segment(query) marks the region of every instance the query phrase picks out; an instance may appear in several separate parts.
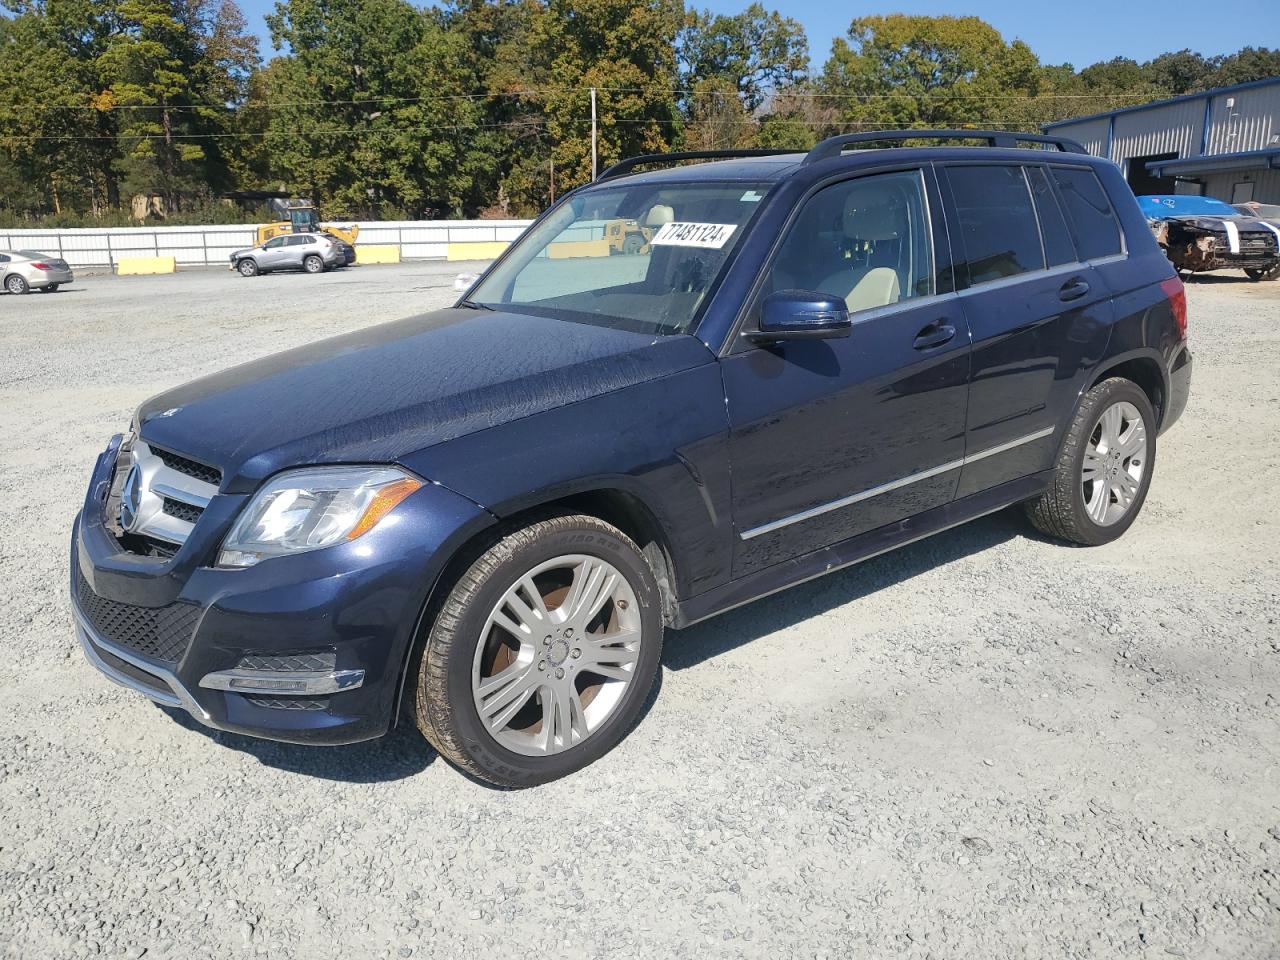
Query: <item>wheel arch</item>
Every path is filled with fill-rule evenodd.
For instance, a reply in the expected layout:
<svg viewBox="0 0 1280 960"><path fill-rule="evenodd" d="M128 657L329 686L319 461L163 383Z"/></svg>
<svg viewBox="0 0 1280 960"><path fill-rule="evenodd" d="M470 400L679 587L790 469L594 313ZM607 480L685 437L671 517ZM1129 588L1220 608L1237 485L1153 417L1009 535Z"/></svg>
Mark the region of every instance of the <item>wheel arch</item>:
<svg viewBox="0 0 1280 960"><path fill-rule="evenodd" d="M652 568L662 599L663 625L674 625L677 607L676 567L669 539L655 512L638 494L618 483L598 482L567 493L561 492L534 503L523 502L517 509L492 512L492 519L452 547L449 556L429 586L401 670L391 724L397 724L407 695L411 690L425 644L425 634L436 612L454 583L492 545L511 532L548 517L576 514L592 516L617 528L636 543Z"/></svg>
<svg viewBox="0 0 1280 960"><path fill-rule="evenodd" d="M1162 363L1154 356L1145 352L1137 352L1132 354L1108 359L1102 363L1081 394L1082 396L1102 381L1114 377L1121 377L1135 383L1147 396L1156 414L1158 430L1163 421L1168 407L1169 389L1168 378Z"/></svg>

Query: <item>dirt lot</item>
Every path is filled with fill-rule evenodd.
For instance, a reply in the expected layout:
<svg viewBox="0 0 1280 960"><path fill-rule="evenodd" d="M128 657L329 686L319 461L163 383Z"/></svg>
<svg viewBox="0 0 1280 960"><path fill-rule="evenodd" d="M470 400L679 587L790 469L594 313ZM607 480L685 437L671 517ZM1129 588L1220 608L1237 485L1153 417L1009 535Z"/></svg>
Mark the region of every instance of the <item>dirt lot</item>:
<svg viewBox="0 0 1280 960"><path fill-rule="evenodd" d="M312 750L211 733L110 683L86 665L74 642L65 590L68 530L95 455L149 393L240 360L446 302L457 265L418 265L242 280L218 271L156 278L90 278L56 295L0 299L0 721L0 948L7 957L620 957L1280 957L1280 286L1212 276L1188 288L1196 374L1185 418L1161 440L1154 483L1141 520L1118 544L1077 550L1038 538L1010 511L669 636L659 695L635 734L589 771L536 791L492 792L452 771L409 729L367 746Z"/></svg>

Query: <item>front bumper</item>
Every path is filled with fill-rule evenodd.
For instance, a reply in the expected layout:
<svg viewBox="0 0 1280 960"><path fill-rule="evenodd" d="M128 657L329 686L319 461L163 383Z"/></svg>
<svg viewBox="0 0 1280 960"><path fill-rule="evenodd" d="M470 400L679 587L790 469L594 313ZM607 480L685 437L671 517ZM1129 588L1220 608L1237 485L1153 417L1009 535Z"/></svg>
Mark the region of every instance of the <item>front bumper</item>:
<svg viewBox="0 0 1280 960"><path fill-rule="evenodd" d="M493 519L477 505L437 485L426 485L359 541L233 570L213 567L217 549L244 498L218 495L175 556L164 559L128 553L102 520L118 447L117 439L99 459L87 498L73 528L70 561L70 589L77 634L88 661L109 678L166 706L183 709L209 728L297 743L342 744L380 737L393 723L406 664L427 594L454 549Z"/></svg>

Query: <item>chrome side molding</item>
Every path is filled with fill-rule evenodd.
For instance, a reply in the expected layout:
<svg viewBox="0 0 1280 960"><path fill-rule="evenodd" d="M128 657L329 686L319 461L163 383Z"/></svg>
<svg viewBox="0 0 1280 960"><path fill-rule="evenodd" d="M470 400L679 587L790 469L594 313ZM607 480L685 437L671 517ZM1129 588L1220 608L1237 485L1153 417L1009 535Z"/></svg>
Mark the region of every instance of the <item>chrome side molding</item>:
<svg viewBox="0 0 1280 960"><path fill-rule="evenodd" d="M1035 432L963 457L833 501L748 529L739 535L744 541L892 491L933 477L1052 435L1055 429L1052 425Z"/></svg>

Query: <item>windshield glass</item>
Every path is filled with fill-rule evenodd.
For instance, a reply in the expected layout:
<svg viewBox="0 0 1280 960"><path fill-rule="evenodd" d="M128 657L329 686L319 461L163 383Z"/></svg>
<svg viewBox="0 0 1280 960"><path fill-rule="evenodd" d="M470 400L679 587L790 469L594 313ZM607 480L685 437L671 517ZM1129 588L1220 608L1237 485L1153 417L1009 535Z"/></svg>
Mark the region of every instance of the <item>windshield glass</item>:
<svg viewBox="0 0 1280 960"><path fill-rule="evenodd" d="M468 301L495 308L509 308L532 314L653 333L679 333L691 331L700 307L770 185L763 183L658 183L594 187L573 197L524 235L509 255L472 292Z"/></svg>

